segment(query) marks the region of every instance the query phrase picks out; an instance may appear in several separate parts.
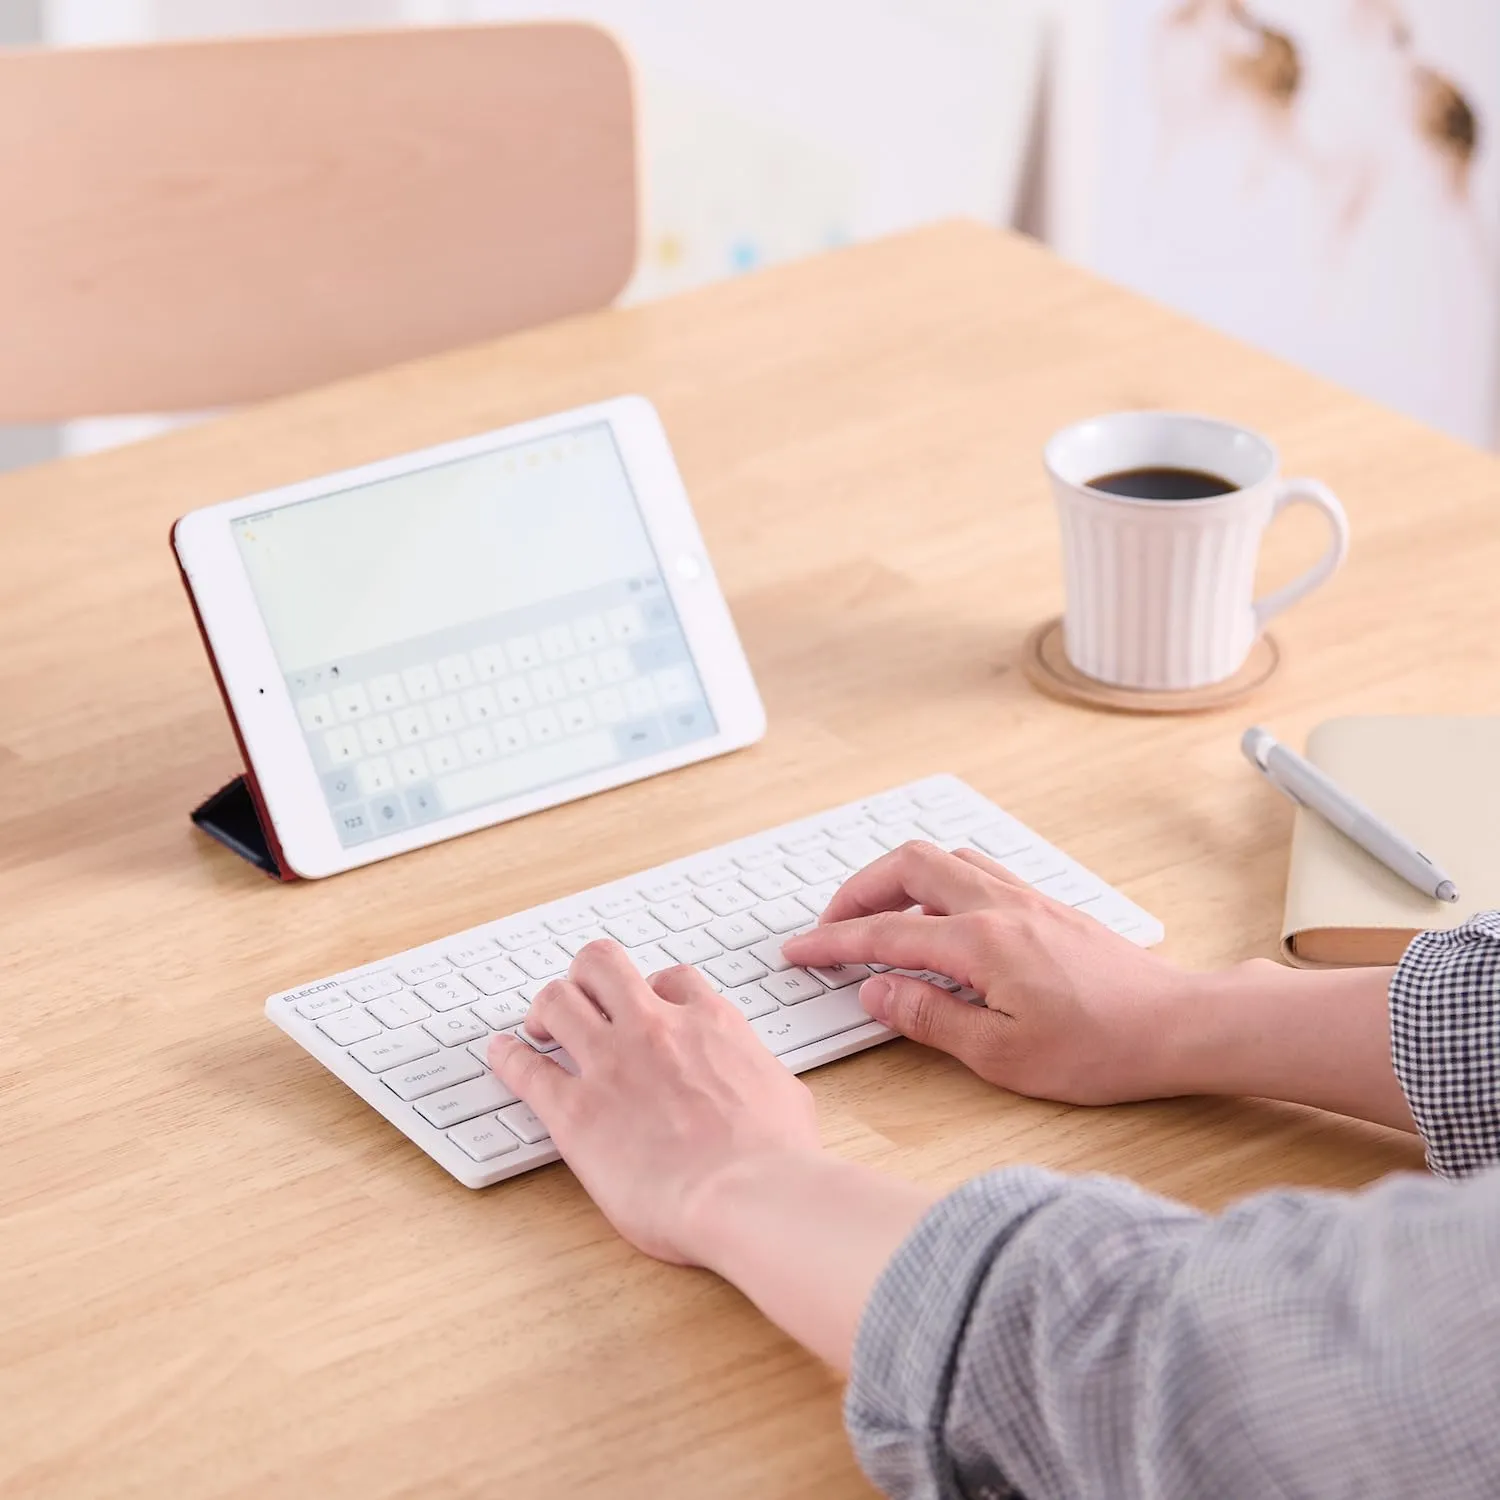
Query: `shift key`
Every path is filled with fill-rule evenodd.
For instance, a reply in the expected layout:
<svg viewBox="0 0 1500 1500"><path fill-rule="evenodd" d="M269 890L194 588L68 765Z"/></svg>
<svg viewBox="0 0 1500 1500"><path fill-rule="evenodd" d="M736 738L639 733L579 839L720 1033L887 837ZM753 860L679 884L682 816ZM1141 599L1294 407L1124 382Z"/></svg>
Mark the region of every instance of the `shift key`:
<svg viewBox="0 0 1500 1500"><path fill-rule="evenodd" d="M414 1105L415 1110L432 1124L439 1127L448 1127L516 1102L517 1096L509 1090L490 1072L482 1076L418 1100Z"/></svg>

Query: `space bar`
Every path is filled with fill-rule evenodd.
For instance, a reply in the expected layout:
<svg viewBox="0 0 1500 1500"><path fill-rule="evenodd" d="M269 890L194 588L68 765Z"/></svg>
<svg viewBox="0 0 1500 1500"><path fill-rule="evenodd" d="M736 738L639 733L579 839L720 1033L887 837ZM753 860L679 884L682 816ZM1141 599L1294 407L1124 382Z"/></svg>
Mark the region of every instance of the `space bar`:
<svg viewBox="0 0 1500 1500"><path fill-rule="evenodd" d="M436 788L444 810L449 813L494 802L610 764L619 758L613 733L602 730L584 734L458 771L436 780Z"/></svg>
<svg viewBox="0 0 1500 1500"><path fill-rule="evenodd" d="M837 991L823 994L793 1007L787 1007L750 1022L751 1027L774 1054L779 1056L869 1022L871 1018L860 1003L858 984Z"/></svg>

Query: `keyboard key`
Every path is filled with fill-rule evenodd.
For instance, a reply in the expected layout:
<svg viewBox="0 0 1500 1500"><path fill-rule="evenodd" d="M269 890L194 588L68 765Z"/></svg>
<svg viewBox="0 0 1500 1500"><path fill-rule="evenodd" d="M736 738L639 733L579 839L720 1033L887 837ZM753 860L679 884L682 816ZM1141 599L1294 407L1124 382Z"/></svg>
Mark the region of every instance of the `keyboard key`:
<svg viewBox="0 0 1500 1500"><path fill-rule="evenodd" d="M370 1014L376 1017L385 1026L394 1028L408 1025L426 1018L433 1013L431 1008L414 995L403 992L371 1001L367 1008Z"/></svg>
<svg viewBox="0 0 1500 1500"><path fill-rule="evenodd" d="M462 969L498 954L497 946L492 940L484 938L476 938L468 940L449 949L446 955L447 959L455 968Z"/></svg>
<svg viewBox="0 0 1500 1500"><path fill-rule="evenodd" d="M771 1051L779 1056L861 1025L868 1024L871 1019L859 1003L857 989L845 988L816 996L806 1002L750 1022L752 1028Z"/></svg>
<svg viewBox="0 0 1500 1500"><path fill-rule="evenodd" d="M468 1008L458 1008L422 1022L423 1029L446 1047L454 1047L489 1035L489 1027Z"/></svg>
<svg viewBox="0 0 1500 1500"><path fill-rule="evenodd" d="M519 1139L500 1122L497 1115L477 1119L449 1130L447 1137L477 1161L487 1161L519 1149Z"/></svg>
<svg viewBox="0 0 1500 1500"><path fill-rule="evenodd" d="M420 748L415 746L407 746L394 754L391 758L396 780L402 786L408 786L426 780L429 774L426 758Z"/></svg>
<svg viewBox="0 0 1500 1500"><path fill-rule="evenodd" d="M631 912L605 923L605 927L610 936L627 948L636 947L646 943L653 943L666 935L669 929L645 912Z"/></svg>
<svg viewBox="0 0 1500 1500"><path fill-rule="evenodd" d="M997 859L1020 853L1036 844L1035 836L1021 825L1013 821L994 822L989 821L968 836L975 847Z"/></svg>
<svg viewBox="0 0 1500 1500"><path fill-rule="evenodd" d="M777 935L755 944L749 949L751 955L773 973L787 969L791 965L782 952L783 936Z"/></svg>
<svg viewBox="0 0 1500 1500"><path fill-rule="evenodd" d="M1038 844L1024 851L1004 857L998 861L1019 878L1035 884L1052 876L1064 874L1067 870L1067 861L1054 849L1049 846Z"/></svg>
<svg viewBox="0 0 1500 1500"><path fill-rule="evenodd" d="M428 762L434 775L442 775L459 769L463 764L463 757L456 740L450 736L443 736L428 743L424 748Z"/></svg>
<svg viewBox="0 0 1500 1500"><path fill-rule="evenodd" d="M1036 890L1073 907L1095 899L1104 894L1104 887L1097 880L1075 871L1067 871L1061 874L1045 877L1034 882Z"/></svg>
<svg viewBox="0 0 1500 1500"><path fill-rule="evenodd" d="M524 1023L516 1030L514 1034L538 1052L544 1054L557 1051L560 1047L560 1043L554 1039L534 1036Z"/></svg>
<svg viewBox="0 0 1500 1500"><path fill-rule="evenodd" d="M601 683L610 684L618 684L626 681L634 676L634 666L627 651L618 646L599 651L595 658L595 663Z"/></svg>
<svg viewBox="0 0 1500 1500"><path fill-rule="evenodd" d="M509 677L496 684L495 693L501 708L505 713L513 715L521 713L533 707L535 701L528 685L524 679L517 677Z"/></svg>
<svg viewBox="0 0 1500 1500"><path fill-rule="evenodd" d="M692 896L692 888L686 880L678 877L652 881L641 886L640 893L644 900L651 903L667 902Z"/></svg>
<svg viewBox="0 0 1500 1500"><path fill-rule="evenodd" d="M673 932L681 932L707 923L713 915L709 908L691 897L681 897L660 902L650 908L651 915Z"/></svg>
<svg viewBox="0 0 1500 1500"><path fill-rule="evenodd" d="M560 935L575 932L594 925L596 921L596 915L591 908L581 908L575 912L558 914L548 918L544 925L551 933Z"/></svg>
<svg viewBox="0 0 1500 1500"><path fill-rule="evenodd" d="M519 991L513 991L493 998L475 1001L471 1007L472 1011L492 1029L499 1031L515 1026L524 1021L530 1007L528 1001L521 997Z"/></svg>
<svg viewBox="0 0 1500 1500"><path fill-rule="evenodd" d="M576 693L590 692L599 685L597 668L590 657L576 657L564 664L562 669L564 677L570 691Z"/></svg>
<svg viewBox="0 0 1500 1500"><path fill-rule="evenodd" d="M325 751L335 765L348 763L358 758L361 752L361 746L357 730L351 727L343 727L328 731L324 736Z"/></svg>
<svg viewBox="0 0 1500 1500"><path fill-rule="evenodd" d="M387 1032L370 1040L354 1044L347 1053L371 1073L380 1073L434 1054L440 1050L438 1044L419 1026L410 1026L403 1030Z"/></svg>
<svg viewBox="0 0 1500 1500"><path fill-rule="evenodd" d="M447 1011L476 999L479 993L476 988L459 975L448 974L426 981L415 986L415 994L436 1011Z"/></svg>
<svg viewBox="0 0 1500 1500"><path fill-rule="evenodd" d="M548 666L532 672L528 679L535 702L540 705L556 704L568 696L567 684L560 670L556 667Z"/></svg>
<svg viewBox="0 0 1500 1500"><path fill-rule="evenodd" d="M529 924L508 929L499 934L499 941L504 948L513 951L548 942L548 929L544 923L529 923Z"/></svg>
<svg viewBox="0 0 1500 1500"><path fill-rule="evenodd" d="M972 795L966 788L950 783L945 783L917 789L912 793L912 799L923 809L938 809L949 808L972 801Z"/></svg>
<svg viewBox="0 0 1500 1500"><path fill-rule="evenodd" d="M481 992L487 995L497 994L520 985L525 979L523 972L503 958L485 959L464 969L464 977Z"/></svg>
<svg viewBox="0 0 1500 1500"><path fill-rule="evenodd" d="M329 696L322 694L317 694L299 700L297 707L299 719L305 731L310 732L333 728L336 722L335 711Z"/></svg>
<svg viewBox="0 0 1500 1500"><path fill-rule="evenodd" d="M751 915L742 913L713 921L706 929L707 934L724 949L739 949L748 947L768 936L768 929Z"/></svg>
<svg viewBox="0 0 1500 1500"><path fill-rule="evenodd" d="M824 992L824 986L804 969L793 967L769 976L763 981L763 989L783 1005L792 1005L802 1003Z"/></svg>
<svg viewBox="0 0 1500 1500"><path fill-rule="evenodd" d="M378 1021L361 1009L352 1008L330 1015L318 1022L318 1029L337 1044L346 1047L380 1034L384 1029Z"/></svg>
<svg viewBox="0 0 1500 1500"><path fill-rule="evenodd" d="M828 881L816 886L812 886L796 893L794 899L803 906L814 916L820 916L841 886L842 881Z"/></svg>
<svg viewBox="0 0 1500 1500"><path fill-rule="evenodd" d="M718 916L726 916L747 910L758 903L754 894L736 880L729 880L724 883L702 887L698 898Z"/></svg>
<svg viewBox="0 0 1500 1500"><path fill-rule="evenodd" d="M509 639L506 643L506 651L513 671L520 672L530 670L541 666L543 660L539 642L534 635L523 635Z"/></svg>
<svg viewBox="0 0 1500 1500"><path fill-rule="evenodd" d="M870 816L877 824L887 825L914 821L918 813L918 809L915 803L903 793L895 793L876 798L866 805Z"/></svg>
<svg viewBox="0 0 1500 1500"><path fill-rule="evenodd" d="M492 682L506 676L510 670L508 660L502 646L495 644L490 644L473 649L471 659L477 679L482 682Z"/></svg>
<svg viewBox="0 0 1500 1500"><path fill-rule="evenodd" d="M478 764L493 759L497 752L496 742L490 730L483 726L475 726L461 732L458 736L459 749L466 764Z"/></svg>
<svg viewBox="0 0 1500 1500"><path fill-rule="evenodd" d="M425 960L411 963L396 969L395 973L400 980L409 985L415 986L427 980L450 972L450 965L444 960L437 957Z"/></svg>
<svg viewBox="0 0 1500 1500"><path fill-rule="evenodd" d="M602 926L592 925L559 938L559 945L571 956L575 956L590 943L608 937Z"/></svg>
<svg viewBox="0 0 1500 1500"><path fill-rule="evenodd" d="M395 785L393 770L388 760L382 756L360 762L356 769L356 778L361 791L365 796L370 797L393 790Z"/></svg>
<svg viewBox="0 0 1500 1500"><path fill-rule="evenodd" d="M873 836L861 835L852 838L835 840L831 843L829 852L852 869L859 869L882 857L887 851Z"/></svg>
<svg viewBox="0 0 1500 1500"><path fill-rule="evenodd" d="M786 860L787 869L801 881L809 885L831 880L843 880L851 872L840 860L824 849L792 857Z"/></svg>
<svg viewBox="0 0 1500 1500"><path fill-rule="evenodd" d="M550 1138L546 1128L527 1104L517 1103L499 1111L496 1118L527 1144L536 1144Z"/></svg>
<svg viewBox="0 0 1500 1500"><path fill-rule="evenodd" d="M671 707L692 701L697 695L689 673L681 666L672 666L655 671L651 679L658 698L663 707Z"/></svg>
<svg viewBox="0 0 1500 1500"><path fill-rule="evenodd" d="M466 1051L459 1049L406 1066L386 1071L384 1081L401 1099L409 1101L435 1093L444 1088L482 1076L486 1070Z"/></svg>
<svg viewBox="0 0 1500 1500"><path fill-rule="evenodd" d="M299 1001L295 1005L296 1012L304 1018L314 1020L326 1015L349 1008L351 1004L349 996L344 990L332 989Z"/></svg>
<svg viewBox="0 0 1500 1500"><path fill-rule="evenodd" d="M774 865L780 867L783 856L781 849L776 845L756 849L752 849L736 854L734 862L742 870L759 870Z"/></svg>
<svg viewBox="0 0 1500 1500"><path fill-rule="evenodd" d="M453 691L469 687L474 683L474 674L472 666L467 656L462 654L453 654L440 659L436 664L437 677L444 688Z"/></svg>
<svg viewBox="0 0 1500 1500"><path fill-rule="evenodd" d="M554 709L547 707L530 710L525 717L525 726L530 739L537 744L544 744L562 737L562 728L560 718Z"/></svg>
<svg viewBox="0 0 1500 1500"><path fill-rule="evenodd" d="M741 882L762 899L772 899L786 895L800 888L802 882L778 862L756 869L748 870L741 878Z"/></svg>
<svg viewBox="0 0 1500 1500"><path fill-rule="evenodd" d="M756 906L751 914L771 933L787 933L807 926L807 907L794 898L784 898Z"/></svg>
<svg viewBox="0 0 1500 1500"><path fill-rule="evenodd" d="M406 696L399 677L395 673L379 675L371 679L368 689L372 705L377 711L388 711L400 708L406 703Z"/></svg>
<svg viewBox="0 0 1500 1500"><path fill-rule="evenodd" d="M386 971L368 975L349 982L346 988L351 998L362 1003L394 993L401 988L401 982L394 973Z"/></svg>
<svg viewBox="0 0 1500 1500"><path fill-rule="evenodd" d="M860 983L871 975L871 969L863 964L852 963L827 966L811 966L808 971L823 985L830 990L837 989Z"/></svg>
<svg viewBox="0 0 1500 1500"><path fill-rule="evenodd" d="M983 824L989 817L988 810L969 806L960 806L924 812L916 820L918 824L931 838L941 841L965 835L971 830Z"/></svg>
<svg viewBox="0 0 1500 1500"><path fill-rule="evenodd" d="M425 700L436 697L441 690L436 674L430 664L405 669L402 674L402 681L409 698L415 701Z"/></svg>
<svg viewBox="0 0 1500 1500"><path fill-rule="evenodd" d="M826 849L829 842L828 837L820 832L790 836L781 841L781 849L789 854L802 856L816 854Z"/></svg>
<svg viewBox="0 0 1500 1500"><path fill-rule="evenodd" d="M713 886L737 881L740 874L739 868L733 861L723 860L698 866L688 872L687 878L696 886L701 887Z"/></svg>
<svg viewBox="0 0 1500 1500"><path fill-rule="evenodd" d="M643 903L640 897L632 893L625 893L599 899L594 904L593 908L599 917L606 920L611 920L642 909Z"/></svg>
<svg viewBox="0 0 1500 1500"><path fill-rule="evenodd" d="M572 631L579 650L597 650L609 645L608 628L602 615L592 614L578 618L573 622Z"/></svg>
<svg viewBox="0 0 1500 1500"><path fill-rule="evenodd" d="M340 719L347 722L359 719L369 715L371 708L365 688L359 684L348 684L334 690L332 696L335 709Z"/></svg>
<svg viewBox="0 0 1500 1500"><path fill-rule="evenodd" d="M832 840L854 839L871 836L875 830L872 820L858 813L833 820L824 825L824 830Z"/></svg>
<svg viewBox="0 0 1500 1500"><path fill-rule="evenodd" d="M631 680L624 685L624 693L627 709L631 717L644 717L658 711L660 703L651 679L642 677Z"/></svg>
<svg viewBox="0 0 1500 1500"><path fill-rule="evenodd" d="M601 689L591 695L590 702L597 721L603 725L612 725L622 723L627 716L623 693L616 688L610 687Z"/></svg>
<svg viewBox="0 0 1500 1500"><path fill-rule="evenodd" d="M565 702L559 706L559 714L566 734L580 733L591 728L594 722L594 717L586 701L579 699Z"/></svg>
<svg viewBox="0 0 1500 1500"><path fill-rule="evenodd" d="M771 1013L777 1010L777 1004L758 983L750 983L731 989L726 989L721 991L725 999L729 1000L748 1019L754 1019Z"/></svg>
<svg viewBox="0 0 1500 1500"><path fill-rule="evenodd" d="M913 822L901 822L878 826L874 836L875 840L887 850L893 850L911 842L928 840L929 836Z"/></svg>
<svg viewBox="0 0 1500 1500"><path fill-rule="evenodd" d="M414 1106L418 1114L435 1126L444 1127L461 1123L479 1115L495 1111L501 1106L515 1101L516 1097L493 1073L485 1071L480 1076L420 1099Z"/></svg>
<svg viewBox="0 0 1500 1500"><path fill-rule="evenodd" d="M766 967L747 952L732 952L707 960L702 966L704 971L731 988L763 979L767 973Z"/></svg>
<svg viewBox="0 0 1500 1500"><path fill-rule="evenodd" d="M573 655L577 649L572 632L567 624L546 627L539 635L544 658L550 662L560 661Z"/></svg>
<svg viewBox="0 0 1500 1500"><path fill-rule="evenodd" d="M460 701L456 696L448 696L434 700L428 707L429 718L435 733L446 734L461 729L466 722Z"/></svg>
<svg viewBox="0 0 1500 1500"><path fill-rule="evenodd" d="M460 697L464 713L472 724L489 723L501 717L501 709L493 689L488 686L480 686L464 692Z"/></svg>
<svg viewBox="0 0 1500 1500"><path fill-rule="evenodd" d="M676 961L662 946L652 943L626 950L627 956L643 976L648 977L676 965Z"/></svg>
<svg viewBox="0 0 1500 1500"><path fill-rule="evenodd" d="M641 639L646 635L646 628L639 607L633 604L627 604L606 611L605 619L611 638L617 642L626 643Z"/></svg>
<svg viewBox="0 0 1500 1500"><path fill-rule="evenodd" d="M660 946L676 962L686 964L699 964L724 952L723 947L702 928L685 932L664 939Z"/></svg>
<svg viewBox="0 0 1500 1500"><path fill-rule="evenodd" d="M513 953L513 960L532 978L546 978L566 971L569 964L569 955L554 943L546 942L523 948Z"/></svg>

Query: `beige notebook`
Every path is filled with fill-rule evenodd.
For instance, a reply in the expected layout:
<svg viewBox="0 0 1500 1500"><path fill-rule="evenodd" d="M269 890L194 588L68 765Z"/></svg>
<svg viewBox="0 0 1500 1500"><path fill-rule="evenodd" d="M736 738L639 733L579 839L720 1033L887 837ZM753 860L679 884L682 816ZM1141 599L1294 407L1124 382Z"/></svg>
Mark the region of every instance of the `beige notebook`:
<svg viewBox="0 0 1500 1500"><path fill-rule="evenodd" d="M1306 808L1296 809L1282 937L1283 956L1301 966L1394 964L1418 931L1456 926L1479 911L1500 907L1500 718L1388 717L1341 717L1318 726L1309 737L1305 757L1403 834L1454 878L1461 899L1451 904L1425 897Z"/></svg>

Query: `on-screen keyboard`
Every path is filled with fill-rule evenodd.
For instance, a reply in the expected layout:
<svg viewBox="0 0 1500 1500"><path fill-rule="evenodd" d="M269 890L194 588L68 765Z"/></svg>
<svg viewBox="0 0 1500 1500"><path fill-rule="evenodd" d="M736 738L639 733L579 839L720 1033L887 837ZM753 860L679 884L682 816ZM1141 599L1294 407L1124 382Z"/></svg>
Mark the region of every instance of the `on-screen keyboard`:
<svg viewBox="0 0 1500 1500"><path fill-rule="evenodd" d="M871 971L860 964L808 970L789 965L780 953L783 939L812 925L840 884L859 868L911 839L980 849L1047 894L1083 910L1144 947L1160 941L1164 930L1154 918L954 776L939 775L488 923L269 998L266 1015L462 1183L479 1188L558 1158L540 1120L487 1069L486 1052L493 1033L520 1026L536 993L586 944L601 936L619 940L643 975L689 963L740 1009L762 1042L798 1073L888 1039L894 1034L869 1018L858 1002L859 984ZM943 976L928 976L966 999L974 996ZM543 1048L522 1029L516 1034L570 1064L552 1043Z"/></svg>

